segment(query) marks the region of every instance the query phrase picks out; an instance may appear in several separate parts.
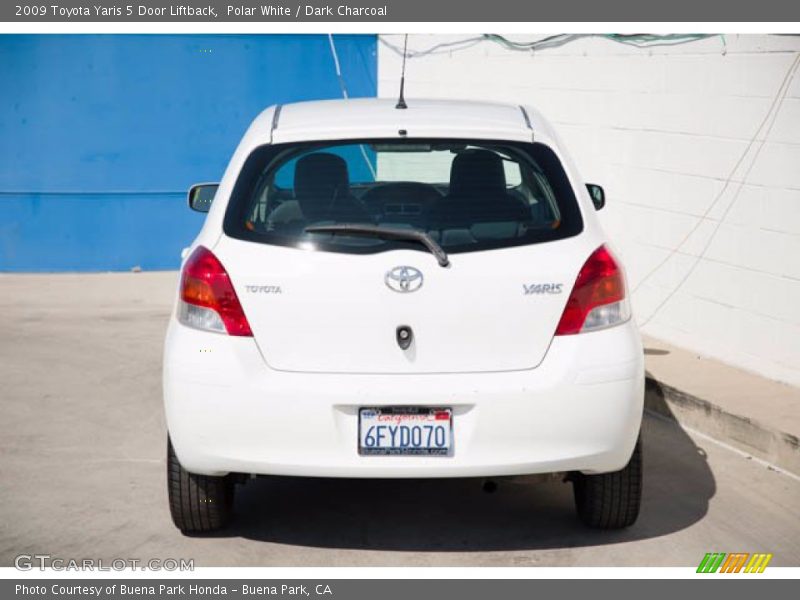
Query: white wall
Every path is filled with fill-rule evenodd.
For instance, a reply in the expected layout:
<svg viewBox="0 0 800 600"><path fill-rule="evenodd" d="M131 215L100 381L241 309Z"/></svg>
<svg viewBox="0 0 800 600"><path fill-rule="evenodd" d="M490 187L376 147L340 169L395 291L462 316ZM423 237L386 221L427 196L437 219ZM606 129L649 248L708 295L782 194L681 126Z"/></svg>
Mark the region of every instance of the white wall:
<svg viewBox="0 0 800 600"><path fill-rule="evenodd" d="M604 184L609 202L600 217L627 266L636 316L645 333L785 382L800 386L800 73L794 76L776 114L774 100L800 51L800 37L751 35L716 37L680 46L640 49L597 38L583 39L552 50L516 53L488 40L464 49L413 58L407 62L406 97L458 97L533 104L554 123L570 149L586 181ZM401 58L381 42L379 46L379 96L396 96ZM408 48L418 51L465 36L410 35ZM381 39L402 47L402 36L389 35ZM506 36L519 41L530 41L543 36Z"/></svg>

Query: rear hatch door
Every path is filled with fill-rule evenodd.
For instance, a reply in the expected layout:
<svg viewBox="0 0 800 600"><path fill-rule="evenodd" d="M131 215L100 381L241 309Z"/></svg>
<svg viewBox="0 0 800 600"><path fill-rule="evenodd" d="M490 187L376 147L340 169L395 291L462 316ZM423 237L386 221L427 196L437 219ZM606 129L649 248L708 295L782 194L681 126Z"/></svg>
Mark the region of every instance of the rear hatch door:
<svg viewBox="0 0 800 600"><path fill-rule="evenodd" d="M442 373L505 371L535 368L544 358L578 272L591 250L580 236L557 241L509 248L450 255L451 266L443 269L428 251L399 249L369 254L354 254L309 250L242 241L223 236L214 251L228 270L262 355L269 366L282 371L342 373ZM387 274L404 267L422 279L409 282L414 291L397 291L397 282L387 280ZM397 342L397 328L407 326L414 332L412 345L404 350Z"/></svg>

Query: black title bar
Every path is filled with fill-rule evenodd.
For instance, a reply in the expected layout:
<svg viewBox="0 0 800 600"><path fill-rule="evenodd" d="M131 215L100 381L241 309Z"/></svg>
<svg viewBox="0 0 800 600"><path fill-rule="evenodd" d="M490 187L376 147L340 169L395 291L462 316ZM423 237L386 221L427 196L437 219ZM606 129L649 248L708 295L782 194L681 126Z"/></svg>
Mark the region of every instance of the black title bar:
<svg viewBox="0 0 800 600"><path fill-rule="evenodd" d="M543 22L800 22L800 2L788 0L760 0L756 2L741 0L416 0L288 0L265 1L249 0L229 1L209 0L189 1L141 0L137 2L106 0L44 0L39 2L4 0L0 5L0 21L23 22L318 22Z"/></svg>

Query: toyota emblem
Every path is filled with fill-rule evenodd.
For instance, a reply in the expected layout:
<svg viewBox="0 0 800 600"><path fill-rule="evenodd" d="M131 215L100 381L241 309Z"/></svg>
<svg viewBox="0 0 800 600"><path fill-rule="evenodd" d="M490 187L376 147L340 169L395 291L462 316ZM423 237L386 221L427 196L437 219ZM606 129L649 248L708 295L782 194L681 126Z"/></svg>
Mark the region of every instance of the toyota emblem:
<svg viewBox="0 0 800 600"><path fill-rule="evenodd" d="M404 266L398 266L387 272L385 276L385 282L388 287L393 290L400 293L407 293L416 291L422 286L423 280L423 273L414 267Z"/></svg>

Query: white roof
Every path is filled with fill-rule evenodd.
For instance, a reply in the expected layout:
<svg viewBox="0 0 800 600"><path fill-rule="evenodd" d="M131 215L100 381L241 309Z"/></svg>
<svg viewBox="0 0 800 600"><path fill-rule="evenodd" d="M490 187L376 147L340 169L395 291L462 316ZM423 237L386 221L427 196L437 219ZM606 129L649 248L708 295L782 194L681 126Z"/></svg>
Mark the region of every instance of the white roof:
<svg viewBox="0 0 800 600"><path fill-rule="evenodd" d="M271 142L278 143L313 140L402 137L401 130L410 138L431 137L445 137L529 141L533 138L551 137L549 127L535 110L517 105L470 101L406 99L408 109L396 109L397 100L385 98L358 99L303 102L268 108L253 123L247 135L253 146Z"/></svg>

